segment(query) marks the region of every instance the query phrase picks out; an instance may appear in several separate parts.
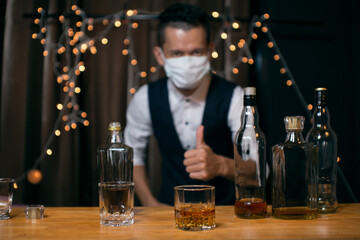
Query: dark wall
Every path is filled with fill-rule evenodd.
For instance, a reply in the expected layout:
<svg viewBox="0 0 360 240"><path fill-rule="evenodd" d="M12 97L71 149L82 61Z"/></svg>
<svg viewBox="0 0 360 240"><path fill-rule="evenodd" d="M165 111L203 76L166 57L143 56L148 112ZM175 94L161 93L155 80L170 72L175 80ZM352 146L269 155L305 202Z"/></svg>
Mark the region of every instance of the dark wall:
<svg viewBox="0 0 360 240"><path fill-rule="evenodd" d="M338 137L338 154L341 159L339 165L347 180L358 199L360 199L360 173L359 137L360 132L359 109L360 100L358 96L359 78L357 71L359 64L358 57L360 53L358 43L355 36L357 30L355 9L359 9L359 4L356 0L340 1L319 1L299 0L291 1L269 0L259 0L252 5L253 14L262 14L266 12L270 14L268 24L307 104L314 104L314 88L319 87L328 87L328 105L331 116L331 125ZM293 87L287 87L286 82L287 78L279 72L281 64L273 60L274 51L265 46L268 41L264 35L256 43L255 52L257 63L254 68L252 81L258 87L259 97L260 124L267 137L269 158L272 145L285 141L285 132L283 118L290 115L302 115L306 117L306 125L304 131L304 138L311 127L310 119L295 92ZM346 188L345 181L338 176L338 197L340 202L352 202L353 199Z"/></svg>

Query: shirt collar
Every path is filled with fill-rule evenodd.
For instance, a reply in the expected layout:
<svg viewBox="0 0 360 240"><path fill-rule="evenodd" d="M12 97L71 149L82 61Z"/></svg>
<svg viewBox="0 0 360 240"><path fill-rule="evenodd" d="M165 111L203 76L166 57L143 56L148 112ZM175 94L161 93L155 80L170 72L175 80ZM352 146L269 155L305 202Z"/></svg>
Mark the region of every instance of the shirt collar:
<svg viewBox="0 0 360 240"><path fill-rule="evenodd" d="M173 98L176 102L174 102L175 104L188 99L193 102L199 104L200 104L205 101L206 96L208 91L211 79L211 75L209 74L208 74L201 80L200 84L197 88L191 95L185 96L176 88L172 82L168 79L168 85L167 83L169 94L170 95L171 94Z"/></svg>

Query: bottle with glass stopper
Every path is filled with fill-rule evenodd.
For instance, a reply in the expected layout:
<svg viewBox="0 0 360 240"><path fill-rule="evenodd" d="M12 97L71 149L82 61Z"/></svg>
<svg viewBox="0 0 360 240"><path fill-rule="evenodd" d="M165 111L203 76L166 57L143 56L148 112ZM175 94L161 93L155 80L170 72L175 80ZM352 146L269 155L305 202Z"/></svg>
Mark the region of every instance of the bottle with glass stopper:
<svg viewBox="0 0 360 240"><path fill-rule="evenodd" d="M106 144L98 148L97 153L99 167L100 173L100 182L115 182L119 181L128 182L133 182L133 149L130 147L124 144L123 135L120 122L110 122L108 129L109 131Z"/></svg>
<svg viewBox="0 0 360 240"><path fill-rule="evenodd" d="M272 149L273 154L272 159L273 163L272 204L272 213L274 217L284 219L312 219L317 218L318 214L317 210L318 202L317 186L318 182L317 147L305 142L302 134L305 118L301 116L288 116L284 118L287 135L285 142L275 145Z"/></svg>
<svg viewBox="0 0 360 240"><path fill-rule="evenodd" d="M264 218L267 212L266 191L266 139L259 127L259 117L256 105L256 88L252 87L245 88L244 101L244 107L241 116L241 126L235 137L234 142L235 177L235 191L236 189L235 213L238 217L245 218Z"/></svg>
<svg viewBox="0 0 360 240"><path fill-rule="evenodd" d="M327 88L315 88L315 102L316 106L314 112L312 120L313 125L306 137L306 141L318 147L319 148L318 161L319 166L318 193L318 209L319 213L333 213L337 211L338 203L336 194L337 174L337 137L330 125L330 116L326 100Z"/></svg>
<svg viewBox="0 0 360 240"><path fill-rule="evenodd" d="M99 204L100 224L107 226L119 226L130 225L134 223L134 194L133 171L133 149L130 147L124 144L120 122L111 122L108 129L109 131L107 142L106 144L98 148L97 153L100 176L100 182L98 183L99 191Z"/></svg>

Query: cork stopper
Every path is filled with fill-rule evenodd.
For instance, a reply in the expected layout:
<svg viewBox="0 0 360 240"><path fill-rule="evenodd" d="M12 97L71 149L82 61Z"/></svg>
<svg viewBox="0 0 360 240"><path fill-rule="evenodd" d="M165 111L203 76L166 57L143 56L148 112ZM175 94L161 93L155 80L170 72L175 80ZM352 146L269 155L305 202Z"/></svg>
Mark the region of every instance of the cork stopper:
<svg viewBox="0 0 360 240"><path fill-rule="evenodd" d="M109 125L108 130L113 131L121 131L121 126L120 122L110 122Z"/></svg>
<svg viewBox="0 0 360 240"><path fill-rule="evenodd" d="M286 130L295 131L302 131L304 127L305 118L302 116L286 116L284 119L285 124L285 128Z"/></svg>
<svg viewBox="0 0 360 240"><path fill-rule="evenodd" d="M256 88L254 87L246 87L245 90L245 95L256 95Z"/></svg>

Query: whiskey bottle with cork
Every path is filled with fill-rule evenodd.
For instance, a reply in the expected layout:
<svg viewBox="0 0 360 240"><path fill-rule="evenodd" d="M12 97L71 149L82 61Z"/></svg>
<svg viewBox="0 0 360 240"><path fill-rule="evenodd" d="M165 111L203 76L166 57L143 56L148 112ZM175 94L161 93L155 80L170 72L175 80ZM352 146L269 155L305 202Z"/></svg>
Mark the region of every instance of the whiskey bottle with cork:
<svg viewBox="0 0 360 240"><path fill-rule="evenodd" d="M318 214L317 210L318 202L317 186L318 180L317 147L305 142L302 133L304 125L304 117L300 116L287 116L284 120L287 134L285 142L275 145L272 149L273 155L272 159L273 163L272 202L272 213L274 217L284 219L312 219L317 218Z"/></svg>
<svg viewBox="0 0 360 240"><path fill-rule="evenodd" d="M330 125L330 116L326 100L327 88L315 88L315 102L316 106L314 112L312 120L313 125L306 137L306 141L318 147L319 148L318 161L319 166L318 193L318 209L319 213L332 213L336 212L338 204L336 193L337 175L337 137Z"/></svg>
<svg viewBox="0 0 360 240"><path fill-rule="evenodd" d="M241 116L241 126L235 137L234 142L235 177L235 191L236 189L235 213L238 217L251 219L258 218L264 218L267 212L266 191L266 142L265 137L259 126L259 117L256 105L256 89L252 87L245 88L244 101L244 107Z"/></svg>

